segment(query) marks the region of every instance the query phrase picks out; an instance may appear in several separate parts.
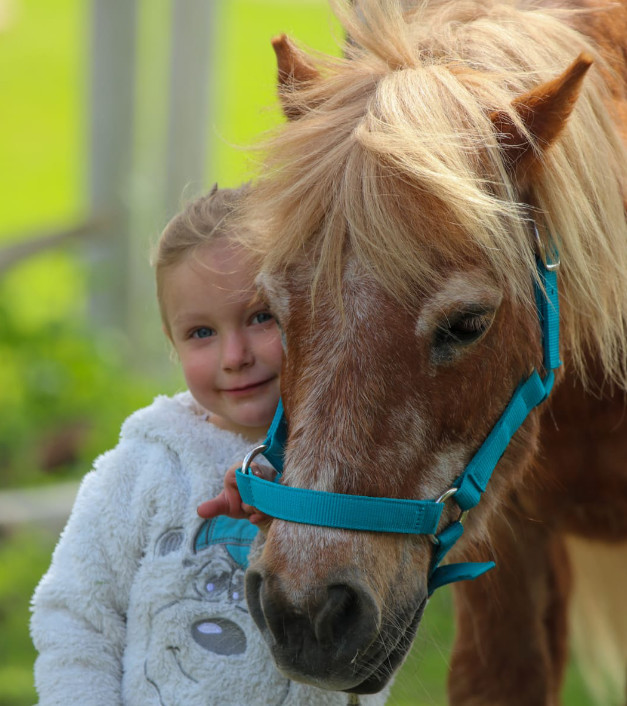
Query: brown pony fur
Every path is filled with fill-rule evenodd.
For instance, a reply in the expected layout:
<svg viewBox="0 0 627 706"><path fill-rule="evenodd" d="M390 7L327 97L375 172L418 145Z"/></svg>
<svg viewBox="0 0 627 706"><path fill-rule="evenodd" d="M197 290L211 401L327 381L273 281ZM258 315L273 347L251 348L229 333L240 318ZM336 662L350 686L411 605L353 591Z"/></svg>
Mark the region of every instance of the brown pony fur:
<svg viewBox="0 0 627 706"><path fill-rule="evenodd" d="M627 540L627 259L625 114L627 75L627 3L581 0L568 3L476 0L424 2L403 11L399 2L363 0L355 10L343 3L333 3L351 39L344 59L308 58L284 37L276 41L283 106L290 120L270 143L263 178L256 184L244 214L255 234L246 243L264 255L261 282L284 328L287 354L281 386L290 426L284 482L298 487L389 497L438 497L462 470L498 418L519 381L543 363L532 291L536 246L531 235L530 218L559 248L563 370L549 404L530 416L509 445L479 506L471 512L457 555L474 561L494 557L499 568L485 577L456 586L457 637L449 680L453 705L553 706L558 704L567 651L567 605L572 588L565 537L575 535L611 544L624 554ZM426 577L432 550L428 539L326 530L274 520L262 553L247 576L250 611L269 641L279 666L289 676L329 688L366 693L380 687L403 659L424 608ZM442 343L442 334L460 323L470 345Z"/></svg>

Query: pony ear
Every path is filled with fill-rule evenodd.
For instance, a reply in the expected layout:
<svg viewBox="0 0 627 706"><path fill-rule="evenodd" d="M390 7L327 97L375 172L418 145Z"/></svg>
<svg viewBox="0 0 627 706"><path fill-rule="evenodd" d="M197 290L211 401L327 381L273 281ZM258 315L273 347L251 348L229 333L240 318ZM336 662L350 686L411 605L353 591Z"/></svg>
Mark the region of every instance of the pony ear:
<svg viewBox="0 0 627 706"><path fill-rule="evenodd" d="M586 53L582 53L560 76L521 95L513 101L512 105L526 128L534 139L534 146L521 132L506 113L497 111L493 112L490 117L497 132L499 141L507 156L510 168L519 183L527 182L534 170L540 167L542 153L553 144L566 124L578 97L584 77L594 60Z"/></svg>
<svg viewBox="0 0 627 706"><path fill-rule="evenodd" d="M277 60L279 96L281 100L285 116L291 120L299 118L304 112L302 108L295 105L290 99L290 95L301 87L309 85L317 81L319 77L319 73L312 65L305 54L294 46L286 35L284 34L272 39L272 44Z"/></svg>

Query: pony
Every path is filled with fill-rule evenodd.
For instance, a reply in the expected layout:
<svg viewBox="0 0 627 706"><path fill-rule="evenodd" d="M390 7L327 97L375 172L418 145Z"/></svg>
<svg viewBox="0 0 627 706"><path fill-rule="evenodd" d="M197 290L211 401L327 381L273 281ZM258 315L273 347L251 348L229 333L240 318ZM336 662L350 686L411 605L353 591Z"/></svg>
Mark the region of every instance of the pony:
<svg viewBox="0 0 627 706"><path fill-rule="evenodd" d="M620 596L614 584L627 556L627 159L627 3L602 0L422 0L415 5L389 0L332 3L348 37L341 59L305 53L284 35L275 39L281 101L287 120L267 145L261 173L245 207L246 245L261 255L260 285L280 323L286 352L281 387L288 427L282 483L292 488L383 498L447 498L440 522L442 528L458 519L454 482L495 425L520 381L543 366L542 337L533 288L539 289L537 259L556 267L561 307L561 364L551 397L527 417L501 457L481 502L469 512L463 536L450 554L454 559L493 560L497 569L455 586L456 635L448 687L452 705L554 706L558 703L568 650L568 610L578 576L588 580L587 594L601 605L604 592ZM434 544L428 536L338 529L274 518L246 577L248 607L280 668L290 678L355 695L379 691L403 662L426 607ZM625 676L625 610L619 603L604 625L606 638L616 632L612 655L619 679ZM612 549L615 557L595 566L596 556ZM593 567L576 564L587 555Z"/></svg>

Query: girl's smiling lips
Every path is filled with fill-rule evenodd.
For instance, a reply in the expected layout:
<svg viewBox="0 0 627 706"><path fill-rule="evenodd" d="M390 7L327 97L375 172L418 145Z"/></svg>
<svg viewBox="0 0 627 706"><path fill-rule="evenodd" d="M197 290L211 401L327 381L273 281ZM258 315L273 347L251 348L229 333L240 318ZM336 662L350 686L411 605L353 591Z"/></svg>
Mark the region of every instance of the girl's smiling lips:
<svg viewBox="0 0 627 706"><path fill-rule="evenodd" d="M244 396L248 394L254 393L264 386L272 382L277 379L276 375L263 380L239 387L229 388L222 388L220 392L232 396Z"/></svg>

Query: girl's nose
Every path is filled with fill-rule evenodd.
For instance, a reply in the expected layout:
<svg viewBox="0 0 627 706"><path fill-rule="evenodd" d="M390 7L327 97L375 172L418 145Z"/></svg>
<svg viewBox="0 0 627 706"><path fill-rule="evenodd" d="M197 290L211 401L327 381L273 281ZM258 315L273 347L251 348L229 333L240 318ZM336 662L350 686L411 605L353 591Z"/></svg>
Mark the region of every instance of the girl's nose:
<svg viewBox="0 0 627 706"><path fill-rule="evenodd" d="M242 332L235 332L227 335L223 338L222 357L222 367L226 370L238 370L244 367L251 365L254 359L253 353L247 337Z"/></svg>

